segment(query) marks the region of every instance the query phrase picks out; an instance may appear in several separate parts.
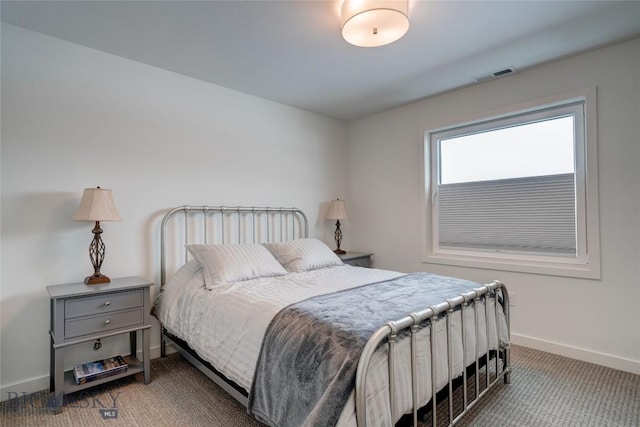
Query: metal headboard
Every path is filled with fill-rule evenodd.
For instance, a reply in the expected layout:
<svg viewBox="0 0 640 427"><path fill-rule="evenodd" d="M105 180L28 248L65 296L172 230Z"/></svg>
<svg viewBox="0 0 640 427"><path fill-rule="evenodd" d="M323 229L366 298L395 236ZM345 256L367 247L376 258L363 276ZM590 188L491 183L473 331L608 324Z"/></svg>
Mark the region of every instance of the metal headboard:
<svg viewBox="0 0 640 427"><path fill-rule="evenodd" d="M309 236L308 220L303 211L297 208L269 207L258 207L194 206L187 205L177 207L169 211L162 220L160 241L161 249L161 285L160 289L162 293L167 277L167 245L171 243L173 248L184 248L184 255L183 262L188 261L188 252L185 246L191 243L210 244L241 243L258 243L291 240L298 238L305 238ZM176 241L168 242L167 231L169 227L177 233ZM175 223L180 221L177 217L179 212L183 213L183 229L178 225L171 227Z"/></svg>

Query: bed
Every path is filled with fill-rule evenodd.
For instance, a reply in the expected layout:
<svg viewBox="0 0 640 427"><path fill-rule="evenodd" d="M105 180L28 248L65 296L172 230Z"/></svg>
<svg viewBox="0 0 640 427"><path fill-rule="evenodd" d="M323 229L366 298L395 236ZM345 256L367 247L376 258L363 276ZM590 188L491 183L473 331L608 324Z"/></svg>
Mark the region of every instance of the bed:
<svg viewBox="0 0 640 427"><path fill-rule="evenodd" d="M168 343L247 408L248 412L267 425L288 426L292 425L389 426L403 420L416 424L427 407L432 425L454 425L499 381L510 382L508 291L499 280L483 285L465 280L422 273L411 274L345 265L323 242L309 237L308 217L298 208L201 206L182 206L169 210L161 224L161 290L153 310L162 324L161 353L164 358ZM439 413L442 405L433 405L434 397L448 401L445 416Z"/></svg>

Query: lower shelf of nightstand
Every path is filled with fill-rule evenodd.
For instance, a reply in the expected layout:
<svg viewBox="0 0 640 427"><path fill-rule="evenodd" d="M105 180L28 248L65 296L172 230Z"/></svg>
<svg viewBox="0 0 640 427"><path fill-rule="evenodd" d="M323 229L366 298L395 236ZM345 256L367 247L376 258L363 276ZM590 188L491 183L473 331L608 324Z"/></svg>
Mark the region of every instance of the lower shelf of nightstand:
<svg viewBox="0 0 640 427"><path fill-rule="evenodd" d="M83 384L76 384L75 378L72 370L66 371L64 374L64 393L68 394L76 392L121 378L136 374L144 371L144 367L142 362L134 356L123 356L124 359L128 366L127 370L124 372L87 382Z"/></svg>

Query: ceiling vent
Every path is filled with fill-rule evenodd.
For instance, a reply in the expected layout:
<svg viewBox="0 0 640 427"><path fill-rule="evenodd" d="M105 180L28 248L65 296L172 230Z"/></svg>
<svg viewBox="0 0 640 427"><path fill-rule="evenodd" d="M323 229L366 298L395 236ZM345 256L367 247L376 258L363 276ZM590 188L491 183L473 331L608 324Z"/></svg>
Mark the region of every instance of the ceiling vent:
<svg viewBox="0 0 640 427"><path fill-rule="evenodd" d="M479 76L474 79L476 82L480 82L492 79L514 73L517 70L513 67L509 67L502 69L491 72L490 73Z"/></svg>

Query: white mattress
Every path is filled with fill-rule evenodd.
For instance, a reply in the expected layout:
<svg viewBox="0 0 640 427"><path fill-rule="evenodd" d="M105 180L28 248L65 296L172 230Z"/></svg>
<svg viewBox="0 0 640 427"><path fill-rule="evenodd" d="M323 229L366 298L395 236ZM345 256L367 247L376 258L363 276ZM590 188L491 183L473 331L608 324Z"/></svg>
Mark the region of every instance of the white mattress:
<svg viewBox="0 0 640 427"><path fill-rule="evenodd" d="M397 277L404 273L355 267L346 265L275 277L254 279L217 287L212 290L205 289L200 265L193 260L184 265L167 283L164 292L157 301L156 314L163 325L170 333L184 340L204 359L208 361L227 377L249 391L264 334L272 318L283 308L291 304L311 297ZM385 346L374 357L367 384L367 412L370 425L392 425L388 399L388 379ZM396 385L399 395L396 399L400 414L411 410L411 398L408 339L398 345L399 352ZM464 311L467 343L466 359L469 363L476 359L473 350L479 355L486 353L485 312L483 303L479 315L479 346L475 346L474 309ZM446 339L445 322L437 322L438 354L437 384L439 389L447 383L448 364L446 354ZM492 349L508 343L508 336L503 314L499 309L499 341L496 335L496 319L494 305L488 304L489 344ZM462 373L460 312L452 316L454 335L454 354L453 373ZM430 351L428 344L430 329L425 327L419 334L419 362L427 368L426 377L430 379L429 369ZM337 425L355 425L355 401L352 394ZM430 382L420 385L420 402L425 405L431 397Z"/></svg>

